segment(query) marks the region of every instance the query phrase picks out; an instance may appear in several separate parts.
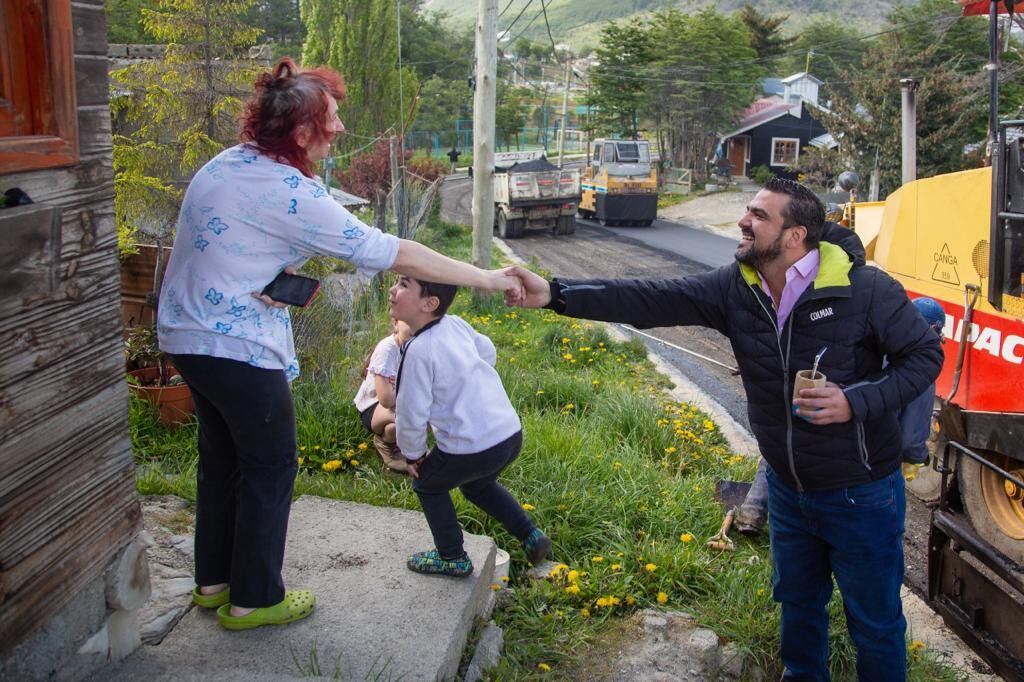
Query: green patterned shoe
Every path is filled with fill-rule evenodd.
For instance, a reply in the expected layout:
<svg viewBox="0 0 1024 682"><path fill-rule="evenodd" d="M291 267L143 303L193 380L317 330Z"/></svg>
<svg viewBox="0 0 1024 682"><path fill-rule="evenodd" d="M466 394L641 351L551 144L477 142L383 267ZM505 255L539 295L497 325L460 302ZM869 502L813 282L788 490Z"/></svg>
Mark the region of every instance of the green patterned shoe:
<svg viewBox="0 0 1024 682"><path fill-rule="evenodd" d="M467 577L473 573L473 565L468 555L464 552L460 558L450 560L442 559L436 550L413 554L407 561L407 567L412 571L425 574L438 574L456 577Z"/></svg>
<svg viewBox="0 0 1024 682"><path fill-rule="evenodd" d="M532 566L536 566L549 557L551 544L550 540L543 532L534 527L523 543L525 553L529 562Z"/></svg>

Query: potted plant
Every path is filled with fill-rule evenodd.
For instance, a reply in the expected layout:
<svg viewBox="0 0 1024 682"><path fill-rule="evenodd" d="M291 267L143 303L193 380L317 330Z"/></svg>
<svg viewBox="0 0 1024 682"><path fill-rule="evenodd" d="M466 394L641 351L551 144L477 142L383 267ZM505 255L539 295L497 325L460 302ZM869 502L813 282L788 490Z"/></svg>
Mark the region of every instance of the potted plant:
<svg viewBox="0 0 1024 682"><path fill-rule="evenodd" d="M164 354L159 350L155 325L142 325L130 328L125 341L125 351L129 369L128 378L130 391L154 405L158 411L158 422L173 427L188 422L194 412L191 394L183 379Z"/></svg>

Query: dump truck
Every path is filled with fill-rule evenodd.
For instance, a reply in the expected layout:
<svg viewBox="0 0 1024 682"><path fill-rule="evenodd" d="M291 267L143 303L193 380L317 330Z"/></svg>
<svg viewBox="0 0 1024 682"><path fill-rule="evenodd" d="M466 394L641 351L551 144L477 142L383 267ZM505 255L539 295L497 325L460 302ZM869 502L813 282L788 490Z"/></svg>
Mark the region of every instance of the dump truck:
<svg viewBox="0 0 1024 682"><path fill-rule="evenodd" d="M596 139L587 166L583 171L581 200L579 206L579 215L584 218L595 219L602 225L621 225L650 226L657 215L657 198L658 184L656 167L652 163L649 140L630 140Z"/></svg>
<svg viewBox="0 0 1024 682"><path fill-rule="evenodd" d="M550 163L542 152L511 152L495 154L494 190L495 215L494 230L502 238L519 238L528 230L550 229L557 235L571 235L576 231L575 217L580 198L580 170L576 168L560 168Z"/></svg>
<svg viewBox="0 0 1024 682"><path fill-rule="evenodd" d="M853 202L846 207L845 220L865 242L868 259L900 281L911 297L928 296L941 303L945 313L945 362L937 383L936 448L926 473L936 480L937 501L931 516L928 564L928 591L931 605L1002 677L1024 681L1024 506L1024 120L998 121L998 76L993 68L990 85L991 166L909 181L881 202ZM1001 2L961 0L967 14L990 13L990 64L997 64L996 12L1007 7Z"/></svg>

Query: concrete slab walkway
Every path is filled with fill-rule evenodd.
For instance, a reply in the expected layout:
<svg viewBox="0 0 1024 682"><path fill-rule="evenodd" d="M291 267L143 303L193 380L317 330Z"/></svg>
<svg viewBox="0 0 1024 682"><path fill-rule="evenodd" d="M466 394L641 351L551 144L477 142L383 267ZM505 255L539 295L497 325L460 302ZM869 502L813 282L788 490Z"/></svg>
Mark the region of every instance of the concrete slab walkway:
<svg viewBox="0 0 1024 682"><path fill-rule="evenodd" d="M97 680L280 680L311 676L364 680L453 680L475 617L483 612L491 595L496 547L489 537L466 534L466 548L476 568L468 580L415 574L404 564L409 554L434 547L422 513L304 496L293 503L283 575L289 587L313 589L318 605L310 618L289 625L236 632L222 630L213 611L192 608L158 646L144 646L117 667L103 670ZM313 670L312 657L320 664Z"/></svg>

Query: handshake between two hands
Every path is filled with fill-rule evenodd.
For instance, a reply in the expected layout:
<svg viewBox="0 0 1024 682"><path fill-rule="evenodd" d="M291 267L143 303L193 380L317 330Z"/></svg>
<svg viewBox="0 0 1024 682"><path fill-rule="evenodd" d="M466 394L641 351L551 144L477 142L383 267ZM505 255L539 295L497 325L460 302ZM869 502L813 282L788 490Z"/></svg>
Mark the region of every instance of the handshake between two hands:
<svg viewBox="0 0 1024 682"><path fill-rule="evenodd" d="M550 287L548 282L542 277L518 265L513 265L501 269L489 271L489 275L492 279L492 285L488 289L504 292L505 305L529 308L538 308L547 305L550 301Z"/></svg>

